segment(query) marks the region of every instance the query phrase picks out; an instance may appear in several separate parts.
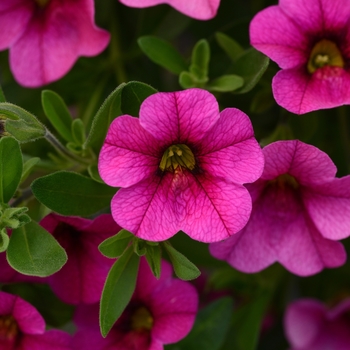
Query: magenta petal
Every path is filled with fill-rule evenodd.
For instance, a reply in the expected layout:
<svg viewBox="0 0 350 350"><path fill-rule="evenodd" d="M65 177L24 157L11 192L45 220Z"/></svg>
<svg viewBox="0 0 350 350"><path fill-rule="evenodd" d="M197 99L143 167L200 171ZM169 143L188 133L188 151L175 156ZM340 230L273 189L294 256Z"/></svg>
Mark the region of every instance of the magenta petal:
<svg viewBox="0 0 350 350"><path fill-rule="evenodd" d="M265 167L261 178L265 180L270 180L274 179L280 175L288 173L296 178L297 182L303 185L314 185L314 184L327 182L333 180L337 170L334 164L328 155L315 147L304 143L298 140L294 140L290 141L278 141L266 146L263 150L265 158Z"/></svg>
<svg viewBox="0 0 350 350"><path fill-rule="evenodd" d="M326 310L323 304L315 300L307 299L297 301L290 305L287 310L284 321L286 336L293 347L300 348L308 348L313 342L318 335L325 319Z"/></svg>
<svg viewBox="0 0 350 350"><path fill-rule="evenodd" d="M40 334L44 333L45 329L45 321L35 308L35 307L30 304L17 296L13 309L12 314L15 319L16 320L21 331L26 334Z"/></svg>
<svg viewBox="0 0 350 350"><path fill-rule="evenodd" d="M251 122L247 115L237 109L232 108L228 108L222 111L218 121L203 138L198 150L199 156L200 167L209 173L226 179L236 183L243 183L252 182L259 178L263 169L264 159L261 149L254 137L254 133Z"/></svg>
<svg viewBox="0 0 350 350"><path fill-rule="evenodd" d="M295 22L293 17L289 18L281 9L279 6L271 6L258 13L251 22L250 27L250 37L251 45L268 56L277 63L283 69L291 68L306 63L308 58L308 40L307 36Z"/></svg>
<svg viewBox="0 0 350 350"><path fill-rule="evenodd" d="M350 234L350 175L339 179L335 179L329 183L316 186L309 190L304 190L303 198L305 205L314 223L322 235L326 238L334 240L339 240L348 237Z"/></svg>
<svg viewBox="0 0 350 350"><path fill-rule="evenodd" d="M0 51L10 47L22 34L25 30L34 10L34 3L30 1L26 0L2 0L0 4L0 21L1 25L0 38Z"/></svg>
<svg viewBox="0 0 350 350"><path fill-rule="evenodd" d="M350 73L339 67L334 67L327 66L318 69L313 75L307 74L303 68L290 69L279 71L273 79L272 85L273 93L277 103L289 111L297 114L301 114L320 109L332 108L341 105L350 103Z"/></svg>
<svg viewBox="0 0 350 350"><path fill-rule="evenodd" d="M100 174L102 178L108 185L118 187L127 187L137 183L146 178L157 171L160 162L159 157L161 152L160 148L160 144L152 135L147 132L140 126L139 119L128 116L122 116L115 119L111 124L109 129L103 146L100 152L98 165Z"/></svg>
<svg viewBox="0 0 350 350"><path fill-rule="evenodd" d="M26 350L42 350L46 349L55 350L71 350L71 338L69 334L65 332L57 330L50 330L43 334L39 335L26 335L21 342L21 349Z"/></svg>
<svg viewBox="0 0 350 350"><path fill-rule="evenodd" d="M140 124L156 138L169 145L175 143L184 143L190 146L203 138L205 132L216 122L220 115L218 104L214 96L210 93L201 89L189 89L184 91L165 93L159 93L149 96L142 104L140 110Z"/></svg>
<svg viewBox="0 0 350 350"><path fill-rule="evenodd" d="M279 2L280 8L302 28L307 32L315 33L316 32L323 32L326 30L334 30L341 29L345 26L347 26L350 15L350 4L348 1L340 0L310 0L306 1L302 0L280 0Z"/></svg>
<svg viewBox="0 0 350 350"><path fill-rule="evenodd" d="M239 185L216 178L210 177L208 174L195 176L189 174L186 178L188 182L186 187L182 190L181 197L177 197L178 205L185 208L186 216L185 220L181 223L181 229L193 239L204 242L216 242L227 238L237 232L245 226L249 218L251 211L251 198L248 192L244 186Z"/></svg>
<svg viewBox="0 0 350 350"><path fill-rule="evenodd" d="M166 3L170 5L179 11L193 18L202 20L206 20L215 17L218 8L221 0L193 0L189 1L185 0L119 0L124 4L128 6L141 8L148 7L160 4Z"/></svg>
<svg viewBox="0 0 350 350"><path fill-rule="evenodd" d="M167 173L161 177L157 175L144 180L130 187L120 189L113 198L111 204L111 208L112 214L116 222L121 226L143 239L153 241L160 241L168 239L172 236L179 230L178 226L179 218L184 216L184 210L174 211L174 205L175 201L172 187L174 187L173 178L172 174Z"/></svg>

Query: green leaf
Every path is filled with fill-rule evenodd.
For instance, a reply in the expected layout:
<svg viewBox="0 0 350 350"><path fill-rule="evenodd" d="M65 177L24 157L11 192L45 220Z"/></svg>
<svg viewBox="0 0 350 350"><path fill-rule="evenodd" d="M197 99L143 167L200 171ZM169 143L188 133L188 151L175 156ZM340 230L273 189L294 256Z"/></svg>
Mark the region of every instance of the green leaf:
<svg viewBox="0 0 350 350"><path fill-rule="evenodd" d="M20 182L22 173L23 165L22 155L21 150L18 143L14 138L10 137L4 137L0 139L0 200L2 203L6 203L12 198L15 193Z"/></svg>
<svg viewBox="0 0 350 350"><path fill-rule="evenodd" d="M118 260L114 264L108 274L102 294L100 305L100 320L101 332L104 337L108 334L113 325L120 316L129 302L135 289L139 263L140 259L137 255L134 254L132 245L130 246Z"/></svg>
<svg viewBox="0 0 350 350"><path fill-rule="evenodd" d="M98 183L90 178L81 175L77 173L64 171L60 171L37 179L32 183L31 187L34 195L40 202L52 210L62 215L89 216L105 208L109 207L111 199L117 190L106 185Z"/></svg>
<svg viewBox="0 0 350 350"><path fill-rule="evenodd" d="M91 178L97 182L104 184L105 184L101 177L99 173L97 164L93 164L88 167L88 172Z"/></svg>
<svg viewBox="0 0 350 350"><path fill-rule="evenodd" d="M197 79L199 81L206 82L208 79L208 69L210 58L210 48L208 43L206 39L202 39L197 42L192 51L191 64L189 70Z"/></svg>
<svg viewBox="0 0 350 350"><path fill-rule="evenodd" d="M228 350L233 348L239 350L254 350L257 348L261 325L262 320L265 314L266 309L271 298L271 292L266 290L265 290L251 302L241 307L233 313L233 317L230 334L233 334L225 345L224 350Z"/></svg>
<svg viewBox="0 0 350 350"><path fill-rule="evenodd" d="M54 238L54 237L38 224L33 221L28 224L12 231L9 245L7 251L7 259L12 268L23 274L44 277L51 275L61 269L61 267L67 262L67 254Z"/></svg>
<svg viewBox="0 0 350 350"><path fill-rule="evenodd" d="M153 36L144 36L137 40L138 44L141 49L152 61L161 66L165 68L171 72L178 75L183 71L189 69L184 59L180 54L171 44L164 40Z"/></svg>
<svg viewBox="0 0 350 350"><path fill-rule="evenodd" d="M233 310L233 303L231 298L225 297L213 302L198 312L195 323L190 333L186 338L174 345L167 347L170 350L191 350L195 349L208 350L219 350L223 344L226 336L229 329ZM233 346L231 349L235 349Z"/></svg>
<svg viewBox="0 0 350 350"><path fill-rule="evenodd" d="M161 260L162 254L161 247L158 245L148 245L146 255L146 259L150 268L151 269L154 276L158 279L160 278L161 272Z"/></svg>
<svg viewBox="0 0 350 350"><path fill-rule="evenodd" d="M20 107L9 103L0 103L0 119L5 116L5 131L15 138L20 142L25 142L34 141L39 138L45 137L46 133L46 129L44 125L33 115Z"/></svg>
<svg viewBox="0 0 350 350"><path fill-rule="evenodd" d="M2 89L0 85L0 102L2 103L6 102L6 99Z"/></svg>
<svg viewBox="0 0 350 350"><path fill-rule="evenodd" d="M196 87L198 83L195 76L193 74L186 71L185 71L181 73L179 77L179 83L182 88L186 89Z"/></svg>
<svg viewBox="0 0 350 350"><path fill-rule="evenodd" d="M110 237L101 243L98 248L103 255L110 258L115 258L121 256L130 242L133 237L134 237L133 234L126 230L122 229L118 234L111 237Z"/></svg>
<svg viewBox="0 0 350 350"><path fill-rule="evenodd" d="M56 93L50 90L43 90L42 93L42 104L45 114L59 134L68 142L75 142L71 132L71 125L73 120L71 115L63 99Z"/></svg>
<svg viewBox="0 0 350 350"><path fill-rule="evenodd" d="M238 43L233 39L225 34L220 32L216 32L215 35L216 40L220 47L223 49L233 62L235 62L239 56L243 54L244 50L239 43Z"/></svg>
<svg viewBox="0 0 350 350"><path fill-rule="evenodd" d="M31 220L29 216L25 214L24 213L28 211L28 207L23 207L15 208L7 207L3 212L0 219L1 221L1 225L12 229L16 229L30 222Z"/></svg>
<svg viewBox="0 0 350 350"><path fill-rule="evenodd" d="M126 84L122 83L109 95L100 108L94 117L90 131L84 145L84 149L93 148L96 153L99 153L103 143L109 127L110 123L118 116L122 114L121 109L121 93L123 89Z"/></svg>
<svg viewBox="0 0 350 350"><path fill-rule="evenodd" d="M182 254L172 247L170 243L165 240L162 244L163 248L164 247L168 254L174 269L176 276L183 280L191 280L196 278L201 274L198 268Z"/></svg>
<svg viewBox="0 0 350 350"><path fill-rule="evenodd" d="M21 179L20 181L21 183L26 180L26 179L35 165L40 161L40 158L36 157L35 157L28 159L23 165L23 169Z"/></svg>
<svg viewBox="0 0 350 350"><path fill-rule="evenodd" d="M82 120L80 119L74 119L71 126L72 130L72 133L75 144L81 146L84 144L86 137L85 132L85 128Z"/></svg>
<svg viewBox="0 0 350 350"><path fill-rule="evenodd" d="M210 82L207 87L209 91L227 92L236 90L241 87L242 87L244 83L244 79L242 77L235 75L224 75Z"/></svg>
<svg viewBox="0 0 350 350"><path fill-rule="evenodd" d="M137 117L139 116L139 110L142 103L146 98L153 94L157 92L154 88L146 84L137 81L133 81L126 84L122 92L122 107L121 107L123 114L126 114Z"/></svg>
<svg viewBox="0 0 350 350"><path fill-rule="evenodd" d="M266 70L269 63L269 59L265 55L258 51L253 48L250 48L237 60L231 72L244 78L244 84L242 88L235 91L238 93L245 93L253 89L260 79Z"/></svg>
<svg viewBox="0 0 350 350"><path fill-rule="evenodd" d="M0 253L4 252L8 248L9 242L9 237L7 233L6 228L2 228L0 231Z"/></svg>

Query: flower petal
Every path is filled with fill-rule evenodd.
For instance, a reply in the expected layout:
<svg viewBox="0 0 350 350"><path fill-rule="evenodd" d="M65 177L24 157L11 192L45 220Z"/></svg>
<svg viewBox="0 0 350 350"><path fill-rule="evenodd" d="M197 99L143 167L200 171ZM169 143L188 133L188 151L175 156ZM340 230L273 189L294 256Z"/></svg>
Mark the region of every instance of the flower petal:
<svg viewBox="0 0 350 350"><path fill-rule="evenodd" d="M250 37L251 45L268 56L279 65L282 69L292 68L303 64L308 61L309 49L309 41L306 34L295 22L293 17L290 18L282 11L280 6L271 6L258 13L253 19L250 24Z"/></svg>
<svg viewBox="0 0 350 350"><path fill-rule="evenodd" d="M153 6L156 5L166 3L170 5L179 11L187 15L188 16L196 19L205 20L215 17L218 8L221 0L193 0L189 1L185 0L120 0L123 4L128 6L140 8Z"/></svg>
<svg viewBox="0 0 350 350"><path fill-rule="evenodd" d="M261 149L254 136L254 132L250 120L247 115L237 109L232 108L228 108L222 111L218 121L203 138L198 148L198 158L200 167L209 173L214 176L221 177L236 183L243 183L252 182L258 179L261 175L263 169L264 159Z"/></svg>
<svg viewBox="0 0 350 350"><path fill-rule="evenodd" d="M320 183L328 182L333 180L337 170L334 164L328 155L317 148L311 145L302 142L298 140L293 140L289 141L278 141L270 144L263 148L263 152L265 157L265 167L261 178L265 180L271 180L283 174L289 174L295 178L297 182L305 186L310 186Z"/></svg>
<svg viewBox="0 0 350 350"><path fill-rule="evenodd" d="M120 189L113 198L111 204L111 211L114 218L117 223L137 236L143 239L151 241L160 241L168 239L172 236L179 230L178 226L179 218L184 215L184 210L174 211L174 204L175 202L172 187L173 179L172 174L167 173L163 176L152 176L130 187Z"/></svg>
<svg viewBox="0 0 350 350"><path fill-rule="evenodd" d="M274 97L277 103L284 108L293 113L299 114L303 114L314 110L331 108L350 103L350 73L339 67L324 66L311 75L302 68L291 69L279 71L273 79L272 86Z"/></svg>
<svg viewBox="0 0 350 350"><path fill-rule="evenodd" d="M325 319L326 309L324 305L316 300L308 299L303 299L295 302L288 306L284 320L284 325L286 336L293 347L298 348L306 348L311 345L320 332L323 323Z"/></svg>
<svg viewBox="0 0 350 350"><path fill-rule="evenodd" d="M43 350L43 349L58 350L71 350L71 338L69 334L65 332L57 330L51 330L41 335L26 335L22 340L20 349Z"/></svg>
<svg viewBox="0 0 350 350"><path fill-rule="evenodd" d="M108 185L116 187L129 187L157 172L161 157L160 143L140 126L139 119L125 115L115 119L110 126L103 146L100 152L98 166L101 177Z"/></svg>
<svg viewBox="0 0 350 350"><path fill-rule="evenodd" d="M193 239L204 242L216 242L227 238L236 233L245 226L249 218L251 211L251 197L245 187L217 178L211 177L207 174L194 176L189 174L187 177L187 185L183 189L177 200L181 207L184 207L186 215L181 224L181 229Z"/></svg>
<svg viewBox="0 0 350 350"><path fill-rule="evenodd" d="M305 190L303 194L303 199L308 212L319 231L324 237L333 240L339 240L350 236L350 175L339 179L335 179L329 183L316 186L309 190Z"/></svg>
<svg viewBox="0 0 350 350"><path fill-rule="evenodd" d="M26 27L33 13L34 9L34 3L30 1L24 0L2 0L0 4L0 21L1 25L0 38L0 51L9 48L22 34L26 29Z"/></svg>
<svg viewBox="0 0 350 350"><path fill-rule="evenodd" d="M334 30L333 31L339 30L348 25L348 21L350 17L350 4L348 1L340 0L334 0L330 1L326 0L308 0L307 2L303 0L280 0L279 3L280 8L306 32L311 33L323 33L326 31Z"/></svg>
<svg viewBox="0 0 350 350"><path fill-rule="evenodd" d="M205 132L210 129L220 116L218 104L214 96L205 90L195 88L177 92L159 93L149 96L142 104L140 110L140 124L156 138L169 146L175 143L184 143L190 146L194 144L203 138Z"/></svg>

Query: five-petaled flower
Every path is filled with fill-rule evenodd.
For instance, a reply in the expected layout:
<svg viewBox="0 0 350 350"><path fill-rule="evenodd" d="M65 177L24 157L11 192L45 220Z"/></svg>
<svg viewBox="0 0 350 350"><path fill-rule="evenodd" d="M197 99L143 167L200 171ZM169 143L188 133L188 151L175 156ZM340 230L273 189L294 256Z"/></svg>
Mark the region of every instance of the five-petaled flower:
<svg viewBox="0 0 350 350"><path fill-rule="evenodd" d="M141 8L153 6L161 4L167 4L173 7L180 12L190 17L200 20L207 20L215 17L221 0L190 0L192 1L184 0L120 0L122 4L132 7Z"/></svg>
<svg viewBox="0 0 350 350"><path fill-rule="evenodd" d="M10 49L10 66L16 80L22 85L28 87L38 87L59 79L69 71L79 56L93 56L99 54L107 45L110 37L107 32L95 26L94 21L94 0L0 0L0 18L2 28L0 32L0 50Z"/></svg>
<svg viewBox="0 0 350 350"><path fill-rule="evenodd" d="M80 350L90 349L99 350L115 349L124 350L163 350L163 344L176 343L187 335L193 326L198 306L198 296L196 290L190 283L172 278L172 270L170 264L162 261L161 276L159 280L154 277L145 259L141 258L136 288L131 300L121 316L114 325L105 339L100 334L98 319L98 304L79 306L74 319L79 331L74 335L73 349Z"/></svg>
<svg viewBox="0 0 350 350"><path fill-rule="evenodd" d="M249 221L242 231L225 241L212 244L210 248L211 253L217 258L225 260L235 268L241 271L250 273L257 272L278 261L290 271L295 274L304 276L314 274L320 271L325 267L338 267L345 263L346 257L345 250L341 243L334 241L350 236L350 176L335 179L336 169L334 164L326 154L315 147L301 142L297 140L276 142L264 147L265 165L264 172L259 180L252 184L247 185L253 199L253 210Z"/></svg>
<svg viewBox="0 0 350 350"><path fill-rule="evenodd" d="M250 26L250 37L252 45L276 62L282 69L273 79L272 87L274 96L278 104L290 111L297 114L302 114L315 110L334 107L350 103L350 25L350 2L346 0L280 0L279 5L268 7L256 15L253 19Z"/></svg>
<svg viewBox="0 0 350 350"><path fill-rule="evenodd" d="M147 98L141 105L139 119L126 115L116 118L111 124L99 157L99 171L103 180L110 186L121 187L112 200L111 207L112 214L117 223L140 238L151 241L165 241L181 229L194 239L205 242L214 242L227 238L241 229L247 223L251 210L251 199L247 190L242 184L255 181L262 174L263 164L263 157L261 149L254 137L252 126L248 117L242 112L233 108L226 109L220 113L216 99L207 91L199 89L191 89L180 92L157 93Z"/></svg>
<svg viewBox="0 0 350 350"><path fill-rule="evenodd" d="M291 346L291 350L348 350L350 342L350 299L346 299L332 309L328 309L324 304L317 300L311 299L300 299L289 305L285 314L284 321L285 332Z"/></svg>
<svg viewBox="0 0 350 350"><path fill-rule="evenodd" d="M58 330L53 330L45 331L45 322L43 318L33 306L16 295L9 294L4 292L0 292L0 349L5 350L15 350L19 349L24 350L45 349L60 350L71 350L71 337L68 333Z"/></svg>

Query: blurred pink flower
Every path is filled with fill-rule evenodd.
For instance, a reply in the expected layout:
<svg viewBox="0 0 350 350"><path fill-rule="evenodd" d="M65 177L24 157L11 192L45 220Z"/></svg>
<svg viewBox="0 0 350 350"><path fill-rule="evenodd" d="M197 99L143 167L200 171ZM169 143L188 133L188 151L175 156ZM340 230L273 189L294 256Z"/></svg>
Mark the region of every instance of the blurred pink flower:
<svg viewBox="0 0 350 350"><path fill-rule="evenodd" d="M255 181L261 174L263 166L263 157L260 147L254 137L252 126L248 117L242 112L233 108L226 109L220 114L217 102L214 96L205 90L197 89L191 89L180 92L166 93L157 93L147 98L142 104L140 110L140 119L126 115L116 118L111 124L99 157L99 171L102 178L108 185L121 188L114 197L111 204L112 215L118 224L143 239L151 241L165 241L181 229L194 239L205 242L214 242L227 238L241 229L247 223L251 210L251 199L248 192L242 184Z"/></svg>
<svg viewBox="0 0 350 350"><path fill-rule="evenodd" d="M247 186L253 198L253 210L249 221L242 231L227 240L210 245L210 251L213 256L219 259L225 260L236 269L249 273L258 272L277 261L294 274L305 276L317 273L326 267L330 268L344 265L346 258L345 250L341 243L333 241L348 237L350 233L350 176L335 178L336 168L328 155L313 146L295 140L293 141L281 141L270 144L263 149L265 160L265 167L261 178L253 184Z"/></svg>
<svg viewBox="0 0 350 350"><path fill-rule="evenodd" d="M288 306L285 316L284 323L285 333L293 350L350 350L350 299L345 300L333 309L328 310L324 304L316 300L310 299L300 299Z"/></svg>
<svg viewBox="0 0 350 350"><path fill-rule="evenodd" d="M67 333L57 330L52 330L45 332L45 321L38 312L32 305L15 295L9 294L4 292L0 292L0 350L39 350L43 349L58 350L70 350L71 336Z"/></svg>
<svg viewBox="0 0 350 350"><path fill-rule="evenodd" d="M167 4L173 7L180 12L190 17L200 20L206 20L211 19L216 16L217 11L221 0L190 0L192 1L184 0L120 0L122 4L132 7L141 8L153 6L161 4Z"/></svg>
<svg viewBox="0 0 350 350"><path fill-rule="evenodd" d="M350 56L350 28L349 24L350 16L350 2L346 0L279 0L279 5L269 7L258 13L253 19L250 26L250 37L252 46L265 54L277 63L282 69L273 79L272 86L275 99L281 106L294 113L301 114L315 110L334 107L350 103L350 72L349 68Z"/></svg>
<svg viewBox="0 0 350 350"><path fill-rule="evenodd" d="M80 350L90 349L99 350L115 349L122 350L163 350L163 344L176 343L187 335L193 326L198 306L198 296L196 290L190 283L172 278L172 270L170 264L163 260L160 280L154 277L145 259L141 259L136 288L131 301L106 338L102 337L99 330L98 313L98 304L79 306L76 313L75 318L78 330L73 339L73 349Z"/></svg>
<svg viewBox="0 0 350 350"><path fill-rule="evenodd" d="M57 272L47 279L51 287L58 297L67 303L73 304L84 303L94 303L100 300L101 294L108 272L114 261L103 256L98 249L98 245L107 238L118 233L121 228L116 224L111 215L107 214L101 215L92 221L87 219L76 217L65 217L52 213L41 220L40 224L53 235L66 251L68 258L67 263Z"/></svg>
<svg viewBox="0 0 350 350"><path fill-rule="evenodd" d="M94 26L94 0L0 0L0 20L2 28L0 32L0 50L10 49L10 66L15 78L19 84L28 87L38 87L59 79L69 71L79 56L95 56L105 49L108 44L110 35L106 31Z"/></svg>

